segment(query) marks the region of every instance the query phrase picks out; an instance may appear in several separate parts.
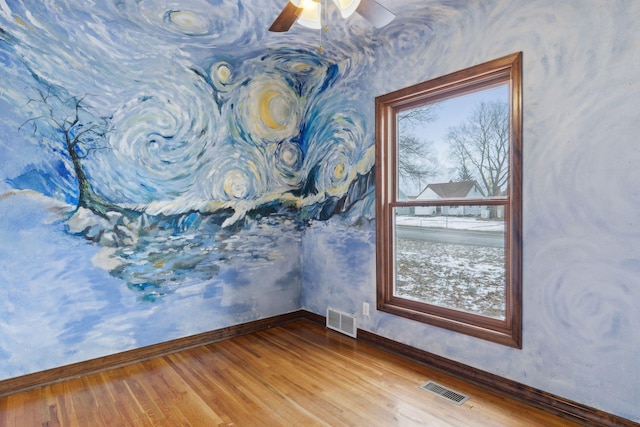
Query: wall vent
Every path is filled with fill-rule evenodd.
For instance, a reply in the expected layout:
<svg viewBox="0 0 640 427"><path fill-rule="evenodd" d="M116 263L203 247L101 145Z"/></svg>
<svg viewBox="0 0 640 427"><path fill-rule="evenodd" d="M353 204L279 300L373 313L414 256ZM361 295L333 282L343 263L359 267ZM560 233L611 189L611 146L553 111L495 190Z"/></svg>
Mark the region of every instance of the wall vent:
<svg viewBox="0 0 640 427"><path fill-rule="evenodd" d="M419 387L422 389L437 395L455 403L461 405L465 402L470 399L470 397L454 391L448 388L434 382L430 381Z"/></svg>
<svg viewBox="0 0 640 427"><path fill-rule="evenodd" d="M348 314L329 308L327 309L326 324L327 328L335 330L351 337L356 338L357 333L356 316Z"/></svg>

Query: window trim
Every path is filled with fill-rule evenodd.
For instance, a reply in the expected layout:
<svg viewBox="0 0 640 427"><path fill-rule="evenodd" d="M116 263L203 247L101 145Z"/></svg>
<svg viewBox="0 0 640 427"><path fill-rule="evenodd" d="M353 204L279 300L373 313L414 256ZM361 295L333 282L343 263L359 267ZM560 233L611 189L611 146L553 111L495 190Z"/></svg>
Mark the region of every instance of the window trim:
<svg viewBox="0 0 640 427"><path fill-rule="evenodd" d="M522 348L522 51L377 97L375 103L376 137L376 225L377 305L378 310L516 348ZM394 296L394 228L393 207L420 206L420 201L398 201L396 179L397 175L396 166L397 141L396 116L398 112L412 107L443 100L470 92L477 88L488 88L491 84L509 82L511 137L509 155L509 194L507 198L482 198L481 205L505 205L505 319L497 319ZM440 202L429 201L429 205L478 204L478 199L447 199Z"/></svg>

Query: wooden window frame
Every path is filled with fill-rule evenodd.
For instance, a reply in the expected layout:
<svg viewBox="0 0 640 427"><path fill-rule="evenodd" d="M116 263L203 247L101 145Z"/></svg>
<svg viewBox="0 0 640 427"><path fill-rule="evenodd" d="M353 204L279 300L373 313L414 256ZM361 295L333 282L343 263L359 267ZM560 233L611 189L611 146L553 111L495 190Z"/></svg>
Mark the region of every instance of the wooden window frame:
<svg viewBox="0 0 640 427"><path fill-rule="evenodd" d="M376 221L377 306L378 310L516 348L522 348L522 51L377 97L375 101L376 133ZM505 319L498 319L395 296L394 292L395 258L393 209L400 207L422 206L418 200L399 200L397 181L397 114L403 110L451 98L505 82L509 84L510 137L508 195L504 198L456 199L441 200L441 205L501 205L505 207ZM429 201L429 205L433 206L435 201Z"/></svg>

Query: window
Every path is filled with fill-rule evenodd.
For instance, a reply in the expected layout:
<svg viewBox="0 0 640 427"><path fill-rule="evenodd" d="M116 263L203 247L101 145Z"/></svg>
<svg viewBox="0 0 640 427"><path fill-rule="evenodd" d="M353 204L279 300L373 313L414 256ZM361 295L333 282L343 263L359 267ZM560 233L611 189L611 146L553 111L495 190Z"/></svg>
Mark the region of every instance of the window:
<svg viewBox="0 0 640 427"><path fill-rule="evenodd" d="M522 53L517 53L375 98L376 100L376 168L377 306L379 310L521 349L522 310L521 209L522 81Z"/></svg>

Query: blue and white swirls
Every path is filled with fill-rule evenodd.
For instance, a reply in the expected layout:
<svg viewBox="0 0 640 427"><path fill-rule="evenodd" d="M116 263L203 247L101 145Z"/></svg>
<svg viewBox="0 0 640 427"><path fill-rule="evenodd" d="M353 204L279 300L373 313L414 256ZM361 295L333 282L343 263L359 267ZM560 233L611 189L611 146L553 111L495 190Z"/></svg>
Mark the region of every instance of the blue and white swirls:
<svg viewBox="0 0 640 427"><path fill-rule="evenodd" d="M162 0L140 0L122 2L126 5L118 8L124 11L124 16L137 26L141 26L151 32L169 41L182 40L186 41L190 44L210 45L213 43L218 46L240 41L245 43L255 39L256 26L254 24L257 18L254 12L249 9L244 8L240 2L208 2L204 0L191 0L180 7L174 2L169 2Z"/></svg>
<svg viewBox="0 0 640 427"><path fill-rule="evenodd" d="M266 162L260 150L255 147L250 147L228 142L214 150L215 159L203 182L206 187L201 189L206 200L219 201L241 201L255 199L265 193L268 189L268 172L265 166Z"/></svg>
<svg viewBox="0 0 640 427"><path fill-rule="evenodd" d="M235 81L235 76L233 68L227 61L222 61L217 63L210 67L209 76L213 84L214 88L217 92L227 92L233 89Z"/></svg>
<svg viewBox="0 0 640 427"><path fill-rule="evenodd" d="M179 33L191 36L197 36L209 34L211 32L209 20L204 16L193 11L189 10L184 10L176 9L174 10L166 10L163 16L163 21L167 24L169 28L173 28Z"/></svg>
<svg viewBox="0 0 640 427"><path fill-rule="evenodd" d="M301 181L301 170L303 162L303 154L299 144L290 140L279 142L275 148L274 152L270 157L273 163L273 169L275 173L274 179L284 186L287 186L292 189L298 188Z"/></svg>
<svg viewBox="0 0 640 427"><path fill-rule="evenodd" d="M304 167L304 175L308 181L305 187L312 193L324 193L334 196L342 196L347 192L349 183L355 178L357 173L362 171L363 166L361 162L372 162L371 158L365 155L366 151L364 122L357 111L334 106L333 109L341 111L327 112L323 111L324 120L312 121L308 133L308 145ZM323 108L332 108L327 104L323 104Z"/></svg>
<svg viewBox="0 0 640 427"><path fill-rule="evenodd" d="M301 102L297 94L282 76L278 74L265 73L254 77L247 85L238 88L233 98L234 106L230 119L230 131L233 136L241 140L260 145L278 142L295 136L299 131L302 108Z"/></svg>
<svg viewBox="0 0 640 427"><path fill-rule="evenodd" d="M165 82L161 85L149 87L119 109L114 115L112 121L113 131L110 135L109 142L110 153L100 157L103 177L96 175L98 190L114 199L122 198L126 201L139 203L173 198L188 192L193 185L199 170L206 167L208 160L207 151L214 147L221 125L217 107L207 86L194 76L190 81L175 83Z"/></svg>

